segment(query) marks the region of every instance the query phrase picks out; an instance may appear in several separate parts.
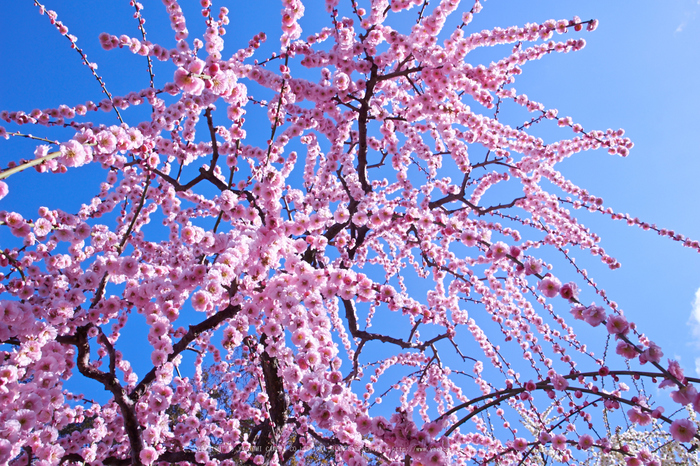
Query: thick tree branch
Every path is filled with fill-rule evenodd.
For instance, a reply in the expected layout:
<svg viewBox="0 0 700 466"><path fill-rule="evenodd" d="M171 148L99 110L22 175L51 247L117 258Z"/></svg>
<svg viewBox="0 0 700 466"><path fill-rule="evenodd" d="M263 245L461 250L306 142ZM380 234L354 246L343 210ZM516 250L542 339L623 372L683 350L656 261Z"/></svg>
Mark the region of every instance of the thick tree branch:
<svg viewBox="0 0 700 466"><path fill-rule="evenodd" d="M168 356L167 361L171 362L183 351L187 348L189 344L197 338L200 334L213 329L226 320L231 318L237 314L241 309L240 305L228 305L225 309L220 311L198 324L189 326L188 332L179 341L173 345L173 351ZM155 380L157 367L153 367L148 373L129 394L129 398L134 402L138 401L144 394L150 385Z"/></svg>

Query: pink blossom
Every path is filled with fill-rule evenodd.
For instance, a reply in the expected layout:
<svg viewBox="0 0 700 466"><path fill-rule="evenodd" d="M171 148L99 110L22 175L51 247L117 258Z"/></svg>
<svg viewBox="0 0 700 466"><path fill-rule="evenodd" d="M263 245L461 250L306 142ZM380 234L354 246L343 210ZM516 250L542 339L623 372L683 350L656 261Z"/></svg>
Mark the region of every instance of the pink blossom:
<svg viewBox="0 0 700 466"><path fill-rule="evenodd" d="M693 409L697 412L700 412L700 392L699 394L695 396L694 400L692 401L693 405Z"/></svg>
<svg viewBox="0 0 700 466"><path fill-rule="evenodd" d="M63 164L70 167L79 167L87 162L87 155L83 146L83 145L74 140L69 141L60 145L60 152L61 154L58 159Z"/></svg>
<svg viewBox="0 0 700 466"><path fill-rule="evenodd" d="M673 360L668 360L669 363L668 368L668 372L679 381L683 384L685 384L686 380L684 376L684 372L680 365L677 361Z"/></svg>
<svg viewBox="0 0 700 466"><path fill-rule="evenodd" d="M174 81L177 86L184 91L192 95L200 95L205 88L204 81L190 72L181 68L175 71Z"/></svg>
<svg viewBox="0 0 700 466"><path fill-rule="evenodd" d="M542 273L543 267L541 260L535 259L534 257L528 256L524 262L524 270L526 275L537 275Z"/></svg>
<svg viewBox="0 0 700 466"><path fill-rule="evenodd" d="M579 293L579 289L575 282L570 282L565 284L560 288L559 293L561 297L570 301L571 302L575 302L577 299Z"/></svg>
<svg viewBox="0 0 700 466"><path fill-rule="evenodd" d="M211 301L208 293L202 290L195 293L192 297L192 304L195 310L200 312L204 312L208 310Z"/></svg>
<svg viewBox="0 0 700 466"><path fill-rule="evenodd" d="M514 440L512 444L514 449L521 452L526 450L528 446L528 441L523 438L518 437Z"/></svg>
<svg viewBox="0 0 700 466"><path fill-rule="evenodd" d="M13 447L12 443L8 440L0 437L0 462L4 464L9 463L9 461L12 457L12 453Z"/></svg>
<svg viewBox="0 0 700 466"><path fill-rule="evenodd" d="M435 438L443 428L442 422L431 422L424 425L422 430L426 433L432 438Z"/></svg>
<svg viewBox="0 0 700 466"><path fill-rule="evenodd" d="M156 461L158 456L156 450L152 447L145 447L140 453L139 458L145 465L149 465Z"/></svg>
<svg viewBox="0 0 700 466"><path fill-rule="evenodd" d="M655 459L655 455L654 455L646 448L641 448L637 454L637 457L643 464L648 465Z"/></svg>
<svg viewBox="0 0 700 466"><path fill-rule="evenodd" d="M491 245L488 252L493 260L496 261L505 257L509 253L509 249L507 245L503 242L499 241Z"/></svg>
<svg viewBox="0 0 700 466"><path fill-rule="evenodd" d="M604 322L607 317L605 311L602 307L592 304L583 311L584 320L590 325L594 327L599 325Z"/></svg>
<svg viewBox="0 0 700 466"><path fill-rule="evenodd" d="M372 419L368 416L363 414L358 417L356 423L358 431L361 435L366 435L372 431L373 424Z"/></svg>
<svg viewBox="0 0 700 466"><path fill-rule="evenodd" d="M117 147L117 139L111 131L102 131L97 134L96 140L97 144L96 147L97 152L109 154L115 151Z"/></svg>
<svg viewBox="0 0 700 466"><path fill-rule="evenodd" d="M138 263L136 259L132 257L125 257L121 262L121 270L127 277L131 277L135 276L138 271Z"/></svg>
<svg viewBox="0 0 700 466"><path fill-rule="evenodd" d="M29 430L33 428L35 424L36 420L36 414L33 410L25 409L21 409L15 413L15 417L21 426L22 430Z"/></svg>
<svg viewBox="0 0 700 466"><path fill-rule="evenodd" d="M555 390L563 391L564 390L569 386L569 384L568 380L564 378L564 377L558 374L554 374L551 378L552 384Z"/></svg>
<svg viewBox="0 0 700 466"><path fill-rule="evenodd" d="M573 306L570 312L575 319L578 320L584 320L584 312L586 309L586 307L581 305L575 305L577 306Z"/></svg>
<svg viewBox="0 0 700 466"><path fill-rule="evenodd" d="M690 442L693 438L697 432L697 427L695 423L688 419L675 419L672 423L669 429L673 439L679 442Z"/></svg>
<svg viewBox="0 0 700 466"><path fill-rule="evenodd" d="M640 357L640 362L643 364L647 362L658 363L663 356L663 352L662 352L660 347L653 342L650 342L648 348L644 350Z"/></svg>
<svg viewBox="0 0 700 466"><path fill-rule="evenodd" d="M51 223L47 220L43 218L38 218L34 223L34 232L37 237L42 238L48 235L52 231L52 227Z"/></svg>
<svg viewBox="0 0 700 466"><path fill-rule="evenodd" d="M343 91L346 90L351 81L347 74L340 72L338 72L335 76L333 81L334 85L339 91Z"/></svg>
<svg viewBox="0 0 700 466"><path fill-rule="evenodd" d="M166 363L168 355L165 351L156 349L158 350L153 351L151 355L151 360L154 366L160 366Z"/></svg>
<svg viewBox="0 0 700 466"><path fill-rule="evenodd" d="M633 359L639 355L638 351L634 346L623 341L618 341L616 348L616 353L628 359Z"/></svg>
<svg viewBox="0 0 700 466"><path fill-rule="evenodd" d="M515 462L543 444L564 464L598 446L604 456L619 444L575 433L600 422L600 409L626 409L630 421L643 426L664 416L660 407L651 412L632 377L655 378L648 373L609 369L611 347L588 347L554 298L569 300L572 317L615 334L617 354L658 364L663 353L617 314L609 317L603 307L578 305L579 285L617 311L606 290L573 260L581 249L615 269L619 264L599 246L600 238L574 215L581 206L656 232L700 251L700 243L603 207L603 201L569 180L558 164L576 153L602 148L624 157L633 145L621 130L602 130L582 124L515 90L514 80L533 61L584 47L580 18L477 31L461 27L483 8L480 0L450 18L459 1L422 2L411 0L375 0L352 5L326 0L327 22L301 38L302 0L282 0L281 43L260 49L267 35L240 38L246 18L208 0L200 0L203 35L190 40L182 2L164 0L164 17L173 30L172 49L145 40L147 18L140 3L130 2L140 37L102 33L97 40L105 50L120 48L151 58L141 65L173 73L173 82L117 91L98 102L55 104L55 108L0 111L11 130L0 129L0 138L26 136L35 147L33 167L54 177L85 164L89 197L71 199L82 191L59 181L45 186L29 170L13 175L12 182L31 190L47 206L31 210L16 197L0 213L0 385L0 465L14 460L39 464L126 462L135 450L144 465L180 459L210 466L216 463L263 464L283 461L260 445L296 454L286 462L308 459L312 429L343 451L328 452L334 460L355 466L367 464L371 448L390 464L448 465L466 461ZM679 363L671 362L662 386L673 386L672 399L700 409L700 394L685 382ZM563 285L546 262L552 249L565 253L564 272L577 280ZM454 429L481 394L486 412L460 434ZM36 6L81 55L83 51L54 12ZM472 64L470 51L487 47L503 55L487 65ZM31 150L9 154L4 167L17 167L33 156ZM628 464L655 461L636 447L625 452ZM537 441L520 427L523 416L540 422ZM390 15L418 6L420 19ZM530 118L507 114L513 104L532 113ZM539 122L559 123L542 140ZM482 420L489 418L502 425L490 434ZM555 32L573 35L572 39L548 42ZM379 403L389 404L390 421L380 416ZM125 86L135 69L121 67ZM266 2L257 2L256 13L267 15ZM64 436L65 427L85 426ZM105 388L110 397L90 396ZM392 28L411 19L413 27ZM689 427L678 420L670 430ZM0 180L0 197L9 186Z"/></svg>
<svg viewBox="0 0 700 466"><path fill-rule="evenodd" d="M441 449L429 449L428 451L420 456L422 464L429 466L443 466L445 463L445 455Z"/></svg>
<svg viewBox="0 0 700 466"><path fill-rule="evenodd" d="M678 390L671 392L671 398L677 403L682 405L686 405L694 402L698 394L697 389L692 385L690 384L682 387Z"/></svg>
<svg viewBox="0 0 700 466"><path fill-rule="evenodd" d="M636 423L643 426L650 424L652 420L651 414L643 410L639 407L635 407L630 409L627 413L631 422Z"/></svg>
<svg viewBox="0 0 700 466"><path fill-rule="evenodd" d="M590 448L594 445L594 440L592 436L588 434L584 434L579 437L579 439L578 444L581 449L586 450Z"/></svg>
<svg viewBox="0 0 700 466"><path fill-rule="evenodd" d="M545 278L540 281L538 285L538 288L546 297L551 298L556 297L561 287L561 282L555 277L549 274Z"/></svg>
<svg viewBox="0 0 700 466"><path fill-rule="evenodd" d="M475 232L471 230L465 230L460 237L460 238L463 244L469 247L472 247L476 245L478 240L478 236L477 236L476 232Z"/></svg>
<svg viewBox="0 0 700 466"><path fill-rule="evenodd" d="M629 324L626 319L622 316L618 315L610 315L605 326L610 334L624 334L628 333L629 329Z"/></svg>
<svg viewBox="0 0 700 466"><path fill-rule="evenodd" d="M552 447L556 450L563 450L566 448L567 442L566 437L562 434L556 434L552 439Z"/></svg>
<svg viewBox="0 0 700 466"><path fill-rule="evenodd" d="M509 253L513 258L518 259L522 254L522 250L520 247L513 245L509 247L511 248L510 249Z"/></svg>

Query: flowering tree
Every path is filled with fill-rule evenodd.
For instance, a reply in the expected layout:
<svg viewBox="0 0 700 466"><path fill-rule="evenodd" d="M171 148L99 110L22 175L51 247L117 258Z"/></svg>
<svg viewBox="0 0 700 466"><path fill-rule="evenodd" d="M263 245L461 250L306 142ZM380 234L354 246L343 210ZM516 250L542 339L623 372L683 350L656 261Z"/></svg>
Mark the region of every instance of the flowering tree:
<svg viewBox="0 0 700 466"><path fill-rule="evenodd" d="M247 48L223 54L230 11L200 0L207 33L192 41L177 0L164 0L177 44L173 50L146 40L141 4L132 2L143 37L103 34L98 39L105 50L143 55L152 85L115 97L56 13L36 6L79 53L108 96L100 102L68 103L56 109L2 112L1 136L39 140L33 159L13 161L0 175L0 195L5 196L27 168L59 174L91 163L105 171L99 194L71 213L44 206L33 219L9 209L0 213L3 238L0 315L0 461L24 464L295 464L331 461L349 464L545 464L590 458L651 465L678 458L692 463L700 437L692 410L700 410L700 396L677 362L662 360L662 349L645 337L574 260L569 247L598 257L613 270L620 265L569 209L584 208L666 236L698 251L699 243L611 210L598 198L564 178L555 165L580 152L599 149L626 157L633 144L620 130L591 130L516 91L514 83L528 61L584 48L583 33L596 29L596 20L568 19L476 32L468 25L482 7L478 0L464 7L459 1L373 0L365 5L326 0L329 23L303 40L299 22L306 8L299 0L283 0L280 48L273 55L257 56L266 34L255 35ZM127 322L146 319L151 370L138 375L124 354L129 345ZM575 332L591 325L617 354L595 357ZM483 46L509 44L513 50L488 66L471 64L469 53ZM558 251L579 279L562 284L561 275L537 250ZM655 406L644 384L670 388L675 407ZM65 139L56 140L28 134L23 125L65 128ZM256 144L246 119L265 113L266 141ZM610 423L661 439L655 446L618 433ZM159 82L153 71L155 61L172 63L168 82ZM530 113L519 125L505 124L506 108ZM114 125L94 123L86 117L99 109L113 115ZM150 118L130 122L131 107L150 107ZM534 130L549 126L559 139L546 143ZM101 388L110 394L106 402L88 401ZM582 292L598 296L590 306L578 301ZM186 350L196 354L193 366L182 362ZM512 197L492 203L494 190ZM80 390L63 385L81 378ZM444 31L448 19L458 27Z"/></svg>

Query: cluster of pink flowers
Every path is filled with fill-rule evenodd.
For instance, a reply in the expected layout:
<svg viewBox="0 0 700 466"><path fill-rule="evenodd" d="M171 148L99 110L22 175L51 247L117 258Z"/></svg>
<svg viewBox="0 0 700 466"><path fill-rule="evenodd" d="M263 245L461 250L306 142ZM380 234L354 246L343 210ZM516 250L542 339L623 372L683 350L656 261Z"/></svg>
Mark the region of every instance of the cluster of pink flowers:
<svg viewBox="0 0 700 466"><path fill-rule="evenodd" d="M598 451L623 455L627 464L658 465L661 457L643 446L631 448L606 437L593 438L594 409L625 410L634 426L662 427L677 444L698 441L697 423L649 406L645 392L629 393L630 371L609 369L610 359L647 364L656 370L643 375L672 390L672 401L700 412L700 394L675 360L662 367L662 349L645 337L570 256L569 247L581 248L614 270L620 264L599 246L600 237L577 221L566 205L598 211L700 249L700 243L608 209L600 199L566 179L555 165L579 152L600 149L625 157L633 146L622 130L590 130L514 89L522 65L550 54L581 50L583 38L556 39L560 35L595 30L597 22L574 18L473 32L468 25L483 8L479 1L460 13L458 1L371 1L367 8L326 0L330 24L301 41L302 0L283 0L280 49L261 58L265 32L251 37L246 47L224 57L224 34L231 31L229 9L200 0L205 29L202 38L191 39L179 1L163 0L177 45L170 49L145 39L143 5L132 2L143 38L101 33L97 42L111 53L127 52L156 59L172 65L165 80L121 96L112 96L81 49L77 49L108 97L100 102L30 111L0 111L0 136L39 140L32 160L12 161L0 175L0 198L12 201L10 188L25 167L58 174L92 164L105 170L99 192L74 214L43 206L36 212L0 211L0 228L12 237L0 252L0 460L51 465L70 463L282 464L332 450L336 462L441 465L494 460L516 464L537 464L540 452L563 462ZM572 315L615 341L615 352L598 360L557 308L568 303ZM539 247L562 253L581 279L563 283L565 275L536 253ZM488 65L469 62L474 48L513 44L512 52ZM59 142L18 132L25 125L68 127L72 132ZM515 128L498 118L504 100L523 107L533 116ZM63 383L74 377L110 393L104 403ZM502 204L488 204L488 191L516 184L522 195ZM137 323L146 327L137 365L125 337ZM98 108L119 119L112 126L79 121ZM550 125L563 139L547 144L529 130L535 125ZM146 121L131 122L131 107L147 104L152 108ZM415 16L408 30L386 17L398 13ZM76 40L51 11L49 21L75 46ZM262 124L266 137L257 145L247 119ZM604 304L583 306L578 296L594 292ZM450 15L461 15L463 25L446 35ZM571 197L564 199L546 190L547 181Z"/></svg>

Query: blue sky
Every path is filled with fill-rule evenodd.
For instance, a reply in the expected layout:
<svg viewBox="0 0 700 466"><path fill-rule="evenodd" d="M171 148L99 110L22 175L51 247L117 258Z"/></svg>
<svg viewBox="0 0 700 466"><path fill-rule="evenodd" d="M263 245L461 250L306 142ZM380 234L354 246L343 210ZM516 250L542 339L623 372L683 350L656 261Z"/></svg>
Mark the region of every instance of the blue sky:
<svg viewBox="0 0 700 466"><path fill-rule="evenodd" d="M579 34L588 42L585 49L576 53L550 56L525 66L515 88L549 107L557 108L561 116L568 115L588 129L624 128L636 146L626 159L602 153L582 153L560 165L565 176L605 200L605 206L700 240L700 184L695 182L700 172L700 89L698 85L700 61L700 3L693 0L643 1L624 0L579 2L558 0L488 0L469 28L476 30L579 16L584 20L596 18L601 22L596 32ZM622 263L622 268L611 272L594 259L580 259L582 265L653 341L659 343L667 357L679 358L687 371L700 373L700 255L668 239L600 216L579 211L583 221L603 238L602 246ZM0 2L0 35L2 66L0 70L0 110L30 110L102 99L100 87L68 43L30 1ZM143 59L124 50L103 51L96 38L101 31L140 37L129 2L45 1L46 7L55 10L93 62L114 96L149 87ZM72 213L97 192L101 179L88 166L59 177L27 171L9 178L10 194L0 201L0 210L15 210L33 218L39 205L61 206ZM230 7L235 27L229 27L226 52L242 47L258 31L268 31L270 48L277 46L280 2L267 0L255 2L213 2ZM143 1L149 40L173 48L174 42L161 1ZM21 158L33 158L34 142L14 137L8 141L0 140L0 167ZM319 1L309 3L302 25L305 36L329 24ZM183 2L192 39L204 30L197 2ZM474 64L503 57L505 50L481 50L473 54ZM157 64L156 87L173 79L170 65ZM53 130L25 127L20 130L47 137L59 137ZM115 124L114 114L98 113L101 122ZM10 238L5 229L0 230L0 246ZM584 331L589 339L603 334ZM0 121L9 131L17 128Z"/></svg>

